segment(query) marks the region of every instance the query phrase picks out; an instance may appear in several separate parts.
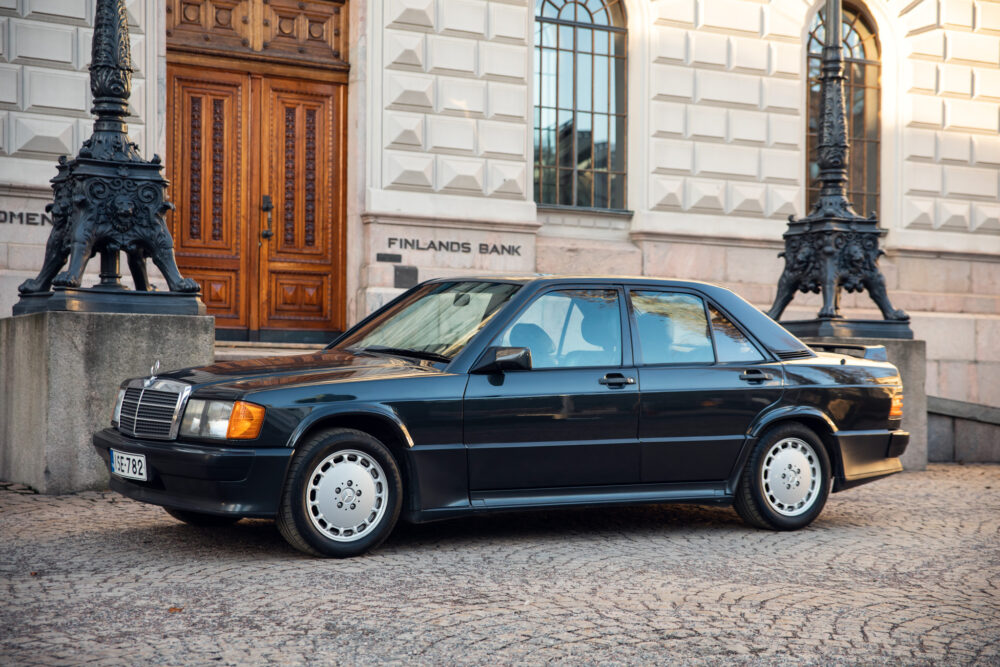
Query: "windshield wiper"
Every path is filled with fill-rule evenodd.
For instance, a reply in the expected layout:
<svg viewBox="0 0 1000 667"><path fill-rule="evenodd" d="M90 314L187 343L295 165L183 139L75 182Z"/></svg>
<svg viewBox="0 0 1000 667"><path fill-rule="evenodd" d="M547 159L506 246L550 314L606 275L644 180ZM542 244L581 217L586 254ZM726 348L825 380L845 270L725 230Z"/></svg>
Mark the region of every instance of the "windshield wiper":
<svg viewBox="0 0 1000 667"><path fill-rule="evenodd" d="M432 352L412 349L383 346L369 346L364 348L360 348L361 351L383 353L393 355L406 356L434 361L447 363L451 361L451 357Z"/></svg>

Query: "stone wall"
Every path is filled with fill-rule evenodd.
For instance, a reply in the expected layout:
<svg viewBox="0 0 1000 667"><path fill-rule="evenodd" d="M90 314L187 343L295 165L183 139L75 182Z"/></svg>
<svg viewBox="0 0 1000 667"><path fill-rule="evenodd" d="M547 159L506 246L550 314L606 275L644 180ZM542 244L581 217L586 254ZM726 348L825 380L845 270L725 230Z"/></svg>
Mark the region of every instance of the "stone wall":
<svg viewBox="0 0 1000 667"><path fill-rule="evenodd" d="M934 397L928 397L928 435L929 439L928 462L983 462L1000 463L1000 409L977 404Z"/></svg>
<svg viewBox="0 0 1000 667"><path fill-rule="evenodd" d="M54 312L0 318L0 479L27 485L43 493L66 493L83 489L107 487L108 472L92 445L92 433L109 426L119 386L126 378L147 377L154 362L160 360L163 370L206 365L213 361L214 318L203 316Z"/></svg>

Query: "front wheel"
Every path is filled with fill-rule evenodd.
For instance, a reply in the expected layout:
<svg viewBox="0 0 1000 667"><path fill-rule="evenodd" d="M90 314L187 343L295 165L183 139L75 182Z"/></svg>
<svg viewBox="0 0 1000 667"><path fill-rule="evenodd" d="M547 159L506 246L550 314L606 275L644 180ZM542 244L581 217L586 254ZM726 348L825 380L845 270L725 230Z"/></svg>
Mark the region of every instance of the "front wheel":
<svg viewBox="0 0 1000 667"><path fill-rule="evenodd" d="M279 531L292 546L306 553L319 556L347 557L361 554L381 544L393 529L400 513L402 497L402 483L398 465L389 450L377 439L363 432L351 429L330 429L313 435L300 445L290 465L283 492L277 520Z"/></svg>
<svg viewBox="0 0 1000 667"><path fill-rule="evenodd" d="M743 520L756 527L777 530L795 530L809 525L821 512L829 495L831 486L831 468L828 455L819 438L811 429L795 422L770 428L758 441L747 462L738 485L734 507Z"/></svg>

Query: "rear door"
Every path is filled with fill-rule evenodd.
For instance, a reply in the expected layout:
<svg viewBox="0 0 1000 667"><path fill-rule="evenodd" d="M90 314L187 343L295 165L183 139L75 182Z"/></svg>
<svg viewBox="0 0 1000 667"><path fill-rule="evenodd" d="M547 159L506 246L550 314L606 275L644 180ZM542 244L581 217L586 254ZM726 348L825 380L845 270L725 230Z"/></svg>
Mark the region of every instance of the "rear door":
<svg viewBox="0 0 1000 667"><path fill-rule="evenodd" d="M573 288L556 287L535 297L491 344L530 348L534 364L532 370L470 376L464 406L465 440L468 448L470 489L476 491L550 488L635 483L640 479L637 431L639 401L637 375L634 369L622 288L611 286Z"/></svg>
<svg viewBox="0 0 1000 667"><path fill-rule="evenodd" d="M783 375L781 363L770 361L748 335L715 306L696 293L655 289L630 289L629 297L640 390L639 434L642 483L716 481L728 478L751 425L760 412L779 399L783 390Z"/></svg>

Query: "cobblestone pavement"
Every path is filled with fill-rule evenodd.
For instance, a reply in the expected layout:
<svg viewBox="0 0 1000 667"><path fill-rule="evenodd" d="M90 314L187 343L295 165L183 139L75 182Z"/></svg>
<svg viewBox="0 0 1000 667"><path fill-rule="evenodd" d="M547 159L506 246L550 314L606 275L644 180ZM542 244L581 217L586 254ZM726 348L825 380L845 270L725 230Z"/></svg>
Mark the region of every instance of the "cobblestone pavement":
<svg viewBox="0 0 1000 667"><path fill-rule="evenodd" d="M398 528L384 547L366 557L343 561L308 558L287 547L270 521L247 521L222 529L198 529L178 523L159 509L101 492L49 498L0 489L0 664L227 664L328 662L465 663L807 663L1000 664L1000 465L934 465L925 473L906 473L836 495L813 527L794 533L776 533L745 528L731 509L667 506L514 514Z"/></svg>

